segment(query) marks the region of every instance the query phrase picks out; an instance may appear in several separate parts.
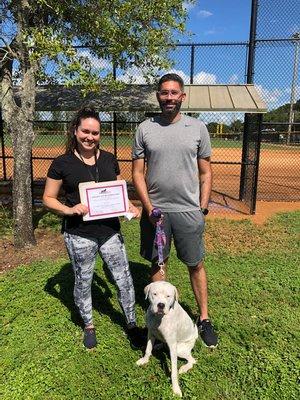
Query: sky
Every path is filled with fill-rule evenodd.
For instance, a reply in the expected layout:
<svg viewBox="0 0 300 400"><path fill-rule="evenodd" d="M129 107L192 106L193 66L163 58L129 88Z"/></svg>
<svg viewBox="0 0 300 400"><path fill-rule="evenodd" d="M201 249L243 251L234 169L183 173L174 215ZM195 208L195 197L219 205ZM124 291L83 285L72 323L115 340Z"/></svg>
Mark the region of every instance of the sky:
<svg viewBox="0 0 300 400"><path fill-rule="evenodd" d="M246 83L247 59L247 47L243 45L234 46L232 43L244 43L249 41L252 0L197 0L192 4L185 1L184 6L188 13L186 28L187 32L183 35L175 34L175 40L181 44L212 44L208 46L195 47L194 77L193 84L241 84ZM293 71L295 48L292 43L277 43L273 42L265 45L259 44L256 51L254 83L269 109L273 109L290 102L291 89L293 78ZM259 0L257 39L288 38L296 31L300 31L300 0ZM190 83L191 57L191 48L182 46L170 52L171 59L175 62L172 68L166 71L159 71L159 76L168 71L177 73L184 79L185 83ZM137 83L144 83L140 70L133 68L121 73L120 79L127 81L131 75ZM296 99L300 98L300 86L299 82L300 72L298 72L298 77L296 81ZM216 43L231 43L227 46L217 46Z"/></svg>
<svg viewBox="0 0 300 400"><path fill-rule="evenodd" d="M195 47L194 84L242 84L246 82L247 60L247 47L243 45L214 46L213 44L226 42L233 43L247 42L249 38L251 11L251 0L196 0L193 4L184 1L184 6L188 13L186 28L187 32L182 35L176 34L175 40L182 44L187 43L212 44L209 46ZM295 47L292 42L284 44L273 43L263 46L258 44L256 52L254 83L270 110L281 105L290 102L291 89L293 80L293 68L295 61ZM300 31L300 0L259 0L258 38L285 38L290 37L293 32ZM183 46L169 52L174 64L169 71L158 71L159 76L167 72L175 72L182 76L186 83L190 83L191 55L191 48ZM121 70L117 71L118 78L126 82L133 78L133 82L140 83L146 83L142 71L136 68L131 68L126 71ZM92 67L97 69L101 65L103 76L111 69L111 64L104 60L95 60L87 49L80 49L80 54L90 59ZM296 81L296 99L300 98L300 72L297 68L298 77ZM300 47L299 49L299 66L300 64Z"/></svg>
<svg viewBox="0 0 300 400"><path fill-rule="evenodd" d="M185 7L188 12L188 19L186 27L192 34L191 36L187 35L179 39L181 43L194 42L192 43L235 41L244 41L249 39L249 32L251 9L251 0L198 0L193 4L185 3Z"/></svg>
<svg viewBox="0 0 300 400"><path fill-rule="evenodd" d="M189 33L175 36L179 43L196 43L247 42L249 38L252 0L196 0L194 4L184 3L188 16L186 27ZM290 102L291 90L293 79L293 69L295 61L295 46L291 43L277 43L273 42L265 45L258 44L256 51L254 82L258 90L270 109L276 108L281 105ZM245 46L209 46L195 48L195 70L194 83L203 84L227 84L234 83L241 84L246 82L247 58ZM259 5L257 39L288 38L295 32L300 32L300 0L270 0L260 0ZM189 84L190 61L190 52L188 48L181 47L172 58L176 61L172 71L179 73ZM299 50L299 62L297 72L298 78L294 82L296 90L296 101L300 96L299 70L300 62L300 47Z"/></svg>
<svg viewBox="0 0 300 400"><path fill-rule="evenodd" d="M175 34L175 41L181 44L195 43L246 42L249 40L249 31L251 11L251 0L197 0L192 4L188 2L184 2L184 8L188 11L188 16L186 24L186 34ZM227 47L201 48L197 48L195 52L195 60L194 83L199 84L234 83L244 83L246 70L246 46L235 47L229 46ZM190 47L179 47L174 51L170 52L171 59L175 62L172 68L166 71L158 71L158 76L166 72L173 72L177 73L184 79L185 83L190 83L190 60L191 58ZM130 76L138 83L144 83L145 81L141 76L141 71L134 67L124 72L119 78L127 82Z"/></svg>

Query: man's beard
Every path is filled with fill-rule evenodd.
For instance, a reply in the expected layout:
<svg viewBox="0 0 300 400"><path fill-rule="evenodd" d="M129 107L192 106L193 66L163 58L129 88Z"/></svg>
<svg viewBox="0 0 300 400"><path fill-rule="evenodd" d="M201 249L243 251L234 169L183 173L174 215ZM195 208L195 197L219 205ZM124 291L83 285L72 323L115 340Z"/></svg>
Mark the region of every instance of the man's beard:
<svg viewBox="0 0 300 400"><path fill-rule="evenodd" d="M169 101L167 100L160 100L159 103L161 110L164 115L168 116L177 115L180 110L182 103L182 101L180 100ZM175 106L171 108L165 107L168 105L172 104L171 105Z"/></svg>

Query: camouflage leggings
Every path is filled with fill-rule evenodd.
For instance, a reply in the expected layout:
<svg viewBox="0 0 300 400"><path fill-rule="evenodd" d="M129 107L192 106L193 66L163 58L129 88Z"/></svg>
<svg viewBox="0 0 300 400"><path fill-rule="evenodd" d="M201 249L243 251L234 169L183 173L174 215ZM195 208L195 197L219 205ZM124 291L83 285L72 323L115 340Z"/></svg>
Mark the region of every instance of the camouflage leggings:
<svg viewBox="0 0 300 400"><path fill-rule="evenodd" d="M64 239L73 268L75 277L74 294L74 301L78 308L85 325L93 324L92 313L92 306L91 287L95 264L96 256L98 252L110 271L118 290L118 299L126 318L127 323L135 322L135 312L134 308L135 302L135 294L127 257L125 248L121 234L116 234L111 237L103 244L99 246L98 239L86 238L64 232Z"/></svg>

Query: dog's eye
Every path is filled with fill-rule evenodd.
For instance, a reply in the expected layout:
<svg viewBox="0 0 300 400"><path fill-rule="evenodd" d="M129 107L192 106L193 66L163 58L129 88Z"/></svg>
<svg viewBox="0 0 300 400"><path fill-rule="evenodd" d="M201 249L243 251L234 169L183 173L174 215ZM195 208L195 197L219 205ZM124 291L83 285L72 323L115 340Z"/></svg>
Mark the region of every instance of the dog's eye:
<svg viewBox="0 0 300 400"><path fill-rule="evenodd" d="M167 294L167 298L170 298L172 296L168 295Z"/></svg>
<svg viewBox="0 0 300 400"><path fill-rule="evenodd" d="M153 295L156 296L157 294L158 293L154 292Z"/></svg>

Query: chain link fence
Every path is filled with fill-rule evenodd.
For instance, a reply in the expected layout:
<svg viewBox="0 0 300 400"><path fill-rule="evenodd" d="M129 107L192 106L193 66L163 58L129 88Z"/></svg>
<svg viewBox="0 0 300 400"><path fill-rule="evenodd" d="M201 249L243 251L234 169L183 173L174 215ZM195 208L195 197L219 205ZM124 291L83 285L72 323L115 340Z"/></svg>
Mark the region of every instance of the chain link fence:
<svg viewBox="0 0 300 400"><path fill-rule="evenodd" d="M210 133L213 150L212 161L214 180L213 190L214 194L213 199L215 203L223 205L226 197L227 201L239 199L242 158L244 113L206 113L194 114L192 116L199 118L205 122ZM39 112L35 124L36 137L32 148L32 171L35 184L44 181L49 167L53 159L64 152L68 127L73 113L61 112ZM101 149L114 153L119 162L122 177L131 183L132 164L131 159L131 148L136 127L148 116L141 112L99 113L102 121L100 145ZM4 133L5 171L5 180L12 179L13 170L11 138ZM248 205L240 204L240 211L249 212Z"/></svg>
<svg viewBox="0 0 300 400"><path fill-rule="evenodd" d="M256 35L257 40L287 39L300 28L299 18L300 12L300 7L299 0L258 0L257 30Z"/></svg>
<svg viewBox="0 0 300 400"><path fill-rule="evenodd" d="M299 170L300 156L300 87L299 78L300 36L300 0L272 0L258 0L257 27L254 72L254 82L268 106L269 112L263 116L262 137L258 186L258 199L269 200L300 200L300 174Z"/></svg>
<svg viewBox="0 0 300 400"><path fill-rule="evenodd" d="M261 137L260 164L258 179L257 198L261 200L300 200L300 179L299 175L300 133L299 67L297 57L300 41L294 37L299 30L300 0L258 0L257 28L255 46L254 73L254 83L268 107L268 113L263 116ZM248 42L237 42L233 43L209 43L178 45L169 50L169 55L174 64L168 72L176 72L182 76L186 84L242 84L247 82ZM222 197L240 199L245 114L241 113L203 113L193 115L203 120L207 125L211 137L213 148L212 162L214 175L213 192ZM37 111L35 124L36 136L32 152L34 181L44 180L49 166L53 158L64 152L66 132L73 113L62 111ZM136 126L147 117L143 112L121 112L117 109L110 112L100 114L102 124L101 147L114 153L119 161L122 174L126 180L131 181L131 146ZM87 48L78 48L80 55L88 58L93 69L103 77L112 72L118 80L140 84L146 82L142 71L134 67L126 71L115 68L106 59L96 59ZM13 167L11 141L5 131L1 139L1 155L0 180L12 180ZM48 71L54 70L55 66L50 64ZM159 76L167 71L158 71Z"/></svg>

